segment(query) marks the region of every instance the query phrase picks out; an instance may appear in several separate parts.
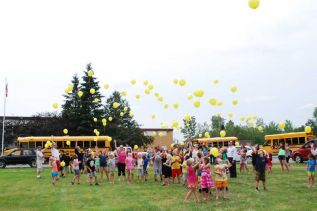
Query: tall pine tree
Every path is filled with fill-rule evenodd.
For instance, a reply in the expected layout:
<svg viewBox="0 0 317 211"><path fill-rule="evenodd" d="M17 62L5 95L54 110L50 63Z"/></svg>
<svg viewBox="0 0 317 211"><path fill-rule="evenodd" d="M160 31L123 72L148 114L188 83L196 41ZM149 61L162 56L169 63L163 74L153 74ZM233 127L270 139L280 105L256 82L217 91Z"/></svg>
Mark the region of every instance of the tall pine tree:
<svg viewBox="0 0 317 211"><path fill-rule="evenodd" d="M182 134L183 134L184 138L189 139L194 138L196 135L197 124L195 116L193 116L187 121L188 120L183 120L184 126L181 130Z"/></svg>

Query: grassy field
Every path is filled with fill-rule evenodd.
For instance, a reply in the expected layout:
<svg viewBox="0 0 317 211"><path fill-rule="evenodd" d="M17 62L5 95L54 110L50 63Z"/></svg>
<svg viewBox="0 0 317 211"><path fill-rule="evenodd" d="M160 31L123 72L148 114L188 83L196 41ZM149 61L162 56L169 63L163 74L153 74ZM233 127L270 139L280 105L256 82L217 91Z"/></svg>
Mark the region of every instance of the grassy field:
<svg viewBox="0 0 317 211"><path fill-rule="evenodd" d="M18 169L0 169L0 210L78 210L82 209L87 210L306 210L317 210L317 186L309 190L306 186L306 178L305 169L306 165L302 164L294 164L290 173L282 173L276 164L273 169L273 174L267 177L267 193L261 190L257 194L254 189L254 175L251 173L242 175L238 175L238 179L230 179L230 199L226 200L213 200L206 202L196 203L192 201L188 204L182 204L186 190L182 185L175 184L168 187L162 187L160 183L154 182L152 178L145 184L140 184L128 185L122 182L117 182L113 186L104 181L100 186L89 186L86 181L86 174L82 178L81 184L72 186L70 183L71 177L61 179L56 187L53 187L50 181L50 169L45 169L43 175L43 179L36 179L34 173L35 169L28 168Z"/></svg>

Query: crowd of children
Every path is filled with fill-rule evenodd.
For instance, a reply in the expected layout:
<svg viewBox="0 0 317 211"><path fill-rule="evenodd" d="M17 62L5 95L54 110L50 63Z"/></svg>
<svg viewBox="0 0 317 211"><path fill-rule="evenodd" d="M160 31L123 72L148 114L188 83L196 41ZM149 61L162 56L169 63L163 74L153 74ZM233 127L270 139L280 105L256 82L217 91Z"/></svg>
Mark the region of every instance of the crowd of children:
<svg viewBox="0 0 317 211"><path fill-rule="evenodd" d="M80 184L81 174L87 173L87 180L90 185L99 185L98 181L105 179L114 185L115 179L114 180L116 168L118 173L118 182L121 178L129 184L133 184L136 180L139 183L145 183L148 179L148 170L150 166L153 166L154 181L161 181L163 186L169 185L176 182L181 183L187 188L187 193L184 200L187 204L193 194L195 201L199 201L199 197L198 192L201 193L203 201L209 200L215 191L215 199L221 197L226 199L228 194L229 186L228 181L229 169L232 165L227 156L227 148L220 148L216 156L212 147L209 153L205 153L202 149L197 146L191 147L181 147L170 150L157 148L153 149L149 148L145 153L138 150L127 152L122 145L114 151L103 150L99 151L97 147L93 152L91 149L83 150L76 146L74 156L70 157L68 152L61 151L58 158L53 156L49 159L52 169L52 182L54 186L60 177L66 177L70 172L75 174L70 184ZM259 192L259 183L262 182L264 190L267 190L266 185L266 174L272 173L272 154L259 149L259 146L252 147L252 161L253 171L256 175L255 182L255 190ZM311 154L307 163L308 183L308 187L314 186L314 177L316 170L316 157ZM239 152L240 158L240 172L249 172L247 154L247 148L242 145ZM280 156L280 160L284 160L283 152L279 152ZM286 167L284 162L281 162L282 167Z"/></svg>

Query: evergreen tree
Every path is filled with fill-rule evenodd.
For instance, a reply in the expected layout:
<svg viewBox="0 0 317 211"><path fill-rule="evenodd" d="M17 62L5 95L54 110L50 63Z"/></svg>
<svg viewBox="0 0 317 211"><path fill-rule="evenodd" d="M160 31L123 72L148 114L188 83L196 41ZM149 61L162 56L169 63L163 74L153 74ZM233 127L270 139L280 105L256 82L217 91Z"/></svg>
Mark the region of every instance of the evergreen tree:
<svg viewBox="0 0 317 211"><path fill-rule="evenodd" d="M84 76L82 77L82 81L80 89L83 93L83 94L80 100L81 105L79 109L79 115L78 130L81 135L94 135L93 130L98 128L98 130L102 129L101 119L102 115L102 104L101 102L103 97L100 92L99 83L94 76L89 77L89 72L93 70L91 64L88 64L84 72ZM96 122L93 121L93 118L97 118L98 121ZM95 92L93 95L91 92L93 88Z"/></svg>
<svg viewBox="0 0 317 211"><path fill-rule="evenodd" d="M72 90L69 92L63 95L65 99L64 105L63 103L62 108L62 118L66 120L67 124L66 126L69 131L69 134L74 135L78 135L82 134L78 127L79 126L80 118L81 112L80 114L81 108L81 99L78 95L79 87L79 79L77 75L74 75L72 81Z"/></svg>
<svg viewBox="0 0 317 211"><path fill-rule="evenodd" d="M104 128L103 132L111 137L116 140L118 145L123 144L129 144L130 146L137 145L141 146L146 145L151 143L152 141L151 137L147 137L143 135L143 133L138 124L133 118L133 114L127 101L121 97L119 92L115 91L106 101L104 108L104 116L103 118L107 119L107 124ZM118 107L113 106L116 103ZM112 118L112 121L109 121L109 118Z"/></svg>
<svg viewBox="0 0 317 211"><path fill-rule="evenodd" d="M197 124L195 116L193 116L187 121L188 120L183 120L184 127L181 130L182 135L183 133L184 138L189 139L194 138L196 136Z"/></svg>

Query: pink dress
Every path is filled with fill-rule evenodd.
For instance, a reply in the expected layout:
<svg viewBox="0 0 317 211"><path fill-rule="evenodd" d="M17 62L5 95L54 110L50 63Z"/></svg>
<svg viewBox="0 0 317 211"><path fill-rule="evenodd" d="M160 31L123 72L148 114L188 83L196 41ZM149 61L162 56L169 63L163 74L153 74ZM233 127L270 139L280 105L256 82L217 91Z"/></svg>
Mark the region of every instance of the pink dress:
<svg viewBox="0 0 317 211"><path fill-rule="evenodd" d="M208 189L214 188L214 183L211 176L210 171L210 167L208 166L209 167L204 166L201 170L201 188Z"/></svg>
<svg viewBox="0 0 317 211"><path fill-rule="evenodd" d="M187 183L189 188L191 188L196 187L198 182L195 169L191 166L188 166L187 169Z"/></svg>
<svg viewBox="0 0 317 211"><path fill-rule="evenodd" d="M133 170L133 158L131 157L127 157L125 161L126 161L126 166L127 170Z"/></svg>

